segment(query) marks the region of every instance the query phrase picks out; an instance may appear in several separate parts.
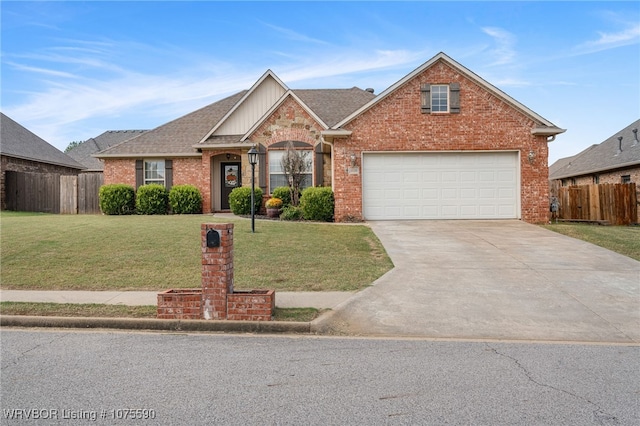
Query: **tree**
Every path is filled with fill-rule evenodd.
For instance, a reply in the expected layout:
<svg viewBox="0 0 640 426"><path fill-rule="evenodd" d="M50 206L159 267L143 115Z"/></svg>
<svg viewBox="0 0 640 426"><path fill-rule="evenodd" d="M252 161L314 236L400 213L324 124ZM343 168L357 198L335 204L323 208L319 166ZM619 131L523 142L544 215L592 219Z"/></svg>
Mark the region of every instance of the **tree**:
<svg viewBox="0 0 640 426"><path fill-rule="evenodd" d="M66 153L70 151L72 149L78 146L84 142L82 141L73 141L69 143L69 144L64 151Z"/></svg>
<svg viewBox="0 0 640 426"><path fill-rule="evenodd" d="M295 149L292 141L288 141L286 148L286 151L282 158L281 163L283 170L288 182L291 196L291 204L294 206L298 206L301 189L305 176L311 167L311 157L308 155L309 151L300 151Z"/></svg>

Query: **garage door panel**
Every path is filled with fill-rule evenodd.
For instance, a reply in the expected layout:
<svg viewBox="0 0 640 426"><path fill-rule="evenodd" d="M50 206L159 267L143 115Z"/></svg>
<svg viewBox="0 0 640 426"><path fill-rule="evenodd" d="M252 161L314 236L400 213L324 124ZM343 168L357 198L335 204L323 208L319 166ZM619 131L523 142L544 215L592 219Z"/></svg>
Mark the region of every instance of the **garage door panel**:
<svg viewBox="0 0 640 426"><path fill-rule="evenodd" d="M364 218L372 220L395 219L431 219L518 218L518 158L516 152L484 152L482 153L365 153L363 159L363 206Z"/></svg>

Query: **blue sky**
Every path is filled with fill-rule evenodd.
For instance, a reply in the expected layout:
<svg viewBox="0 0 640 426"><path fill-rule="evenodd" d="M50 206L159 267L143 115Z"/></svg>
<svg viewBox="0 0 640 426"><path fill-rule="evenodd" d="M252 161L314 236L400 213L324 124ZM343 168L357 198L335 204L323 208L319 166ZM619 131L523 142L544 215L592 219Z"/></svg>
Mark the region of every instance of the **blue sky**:
<svg viewBox="0 0 640 426"><path fill-rule="evenodd" d="M291 88L373 88L379 93L441 51L566 131L550 144L550 163L601 142L640 117L640 2L506 2L210 2L122 2L21 2L1 1L1 111L61 150L72 141L86 140L107 130L152 128L248 87L270 68Z"/></svg>

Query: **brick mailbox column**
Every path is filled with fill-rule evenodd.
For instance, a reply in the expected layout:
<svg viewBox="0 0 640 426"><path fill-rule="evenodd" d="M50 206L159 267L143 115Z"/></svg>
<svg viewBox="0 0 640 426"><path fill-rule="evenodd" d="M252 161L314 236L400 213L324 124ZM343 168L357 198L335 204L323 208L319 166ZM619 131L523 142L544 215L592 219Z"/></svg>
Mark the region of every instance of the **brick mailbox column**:
<svg viewBox="0 0 640 426"><path fill-rule="evenodd" d="M203 319L227 320L227 295L233 293L234 278L233 257L233 224L201 224L202 270L202 305ZM207 233L210 229L219 232L219 247L207 247Z"/></svg>

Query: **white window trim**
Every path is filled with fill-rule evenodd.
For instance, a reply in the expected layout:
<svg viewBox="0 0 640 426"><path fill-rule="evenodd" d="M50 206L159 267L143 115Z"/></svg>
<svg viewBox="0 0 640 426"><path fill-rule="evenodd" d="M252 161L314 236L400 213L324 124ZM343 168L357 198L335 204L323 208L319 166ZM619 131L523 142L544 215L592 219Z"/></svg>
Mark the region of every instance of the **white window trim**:
<svg viewBox="0 0 640 426"><path fill-rule="evenodd" d="M267 155L269 163L267 168L268 173L269 193L273 193L272 192L274 188L271 183L272 182L271 175L280 175L284 176L284 173L272 172L272 162L270 153L279 152L283 153L287 151L285 150L274 149L268 151L268 155ZM312 149L297 149L297 151L302 151L307 152L311 160L309 172L304 175L308 175L310 179L310 185L307 187L313 186L314 157ZM278 168L280 168L280 164L278 164ZM279 158L278 162L281 160Z"/></svg>
<svg viewBox="0 0 640 426"><path fill-rule="evenodd" d="M143 184L145 185L154 183L166 186L166 165L165 160L155 159L144 159L143 162ZM147 163L152 163L150 162L162 163L162 178L147 178Z"/></svg>
<svg viewBox="0 0 640 426"><path fill-rule="evenodd" d="M450 112L450 88L448 84L433 84L430 88L430 98L431 114L445 114ZM435 92L434 88L440 88L442 87L446 88L446 111L439 111L441 110L436 111L434 108L434 96Z"/></svg>

